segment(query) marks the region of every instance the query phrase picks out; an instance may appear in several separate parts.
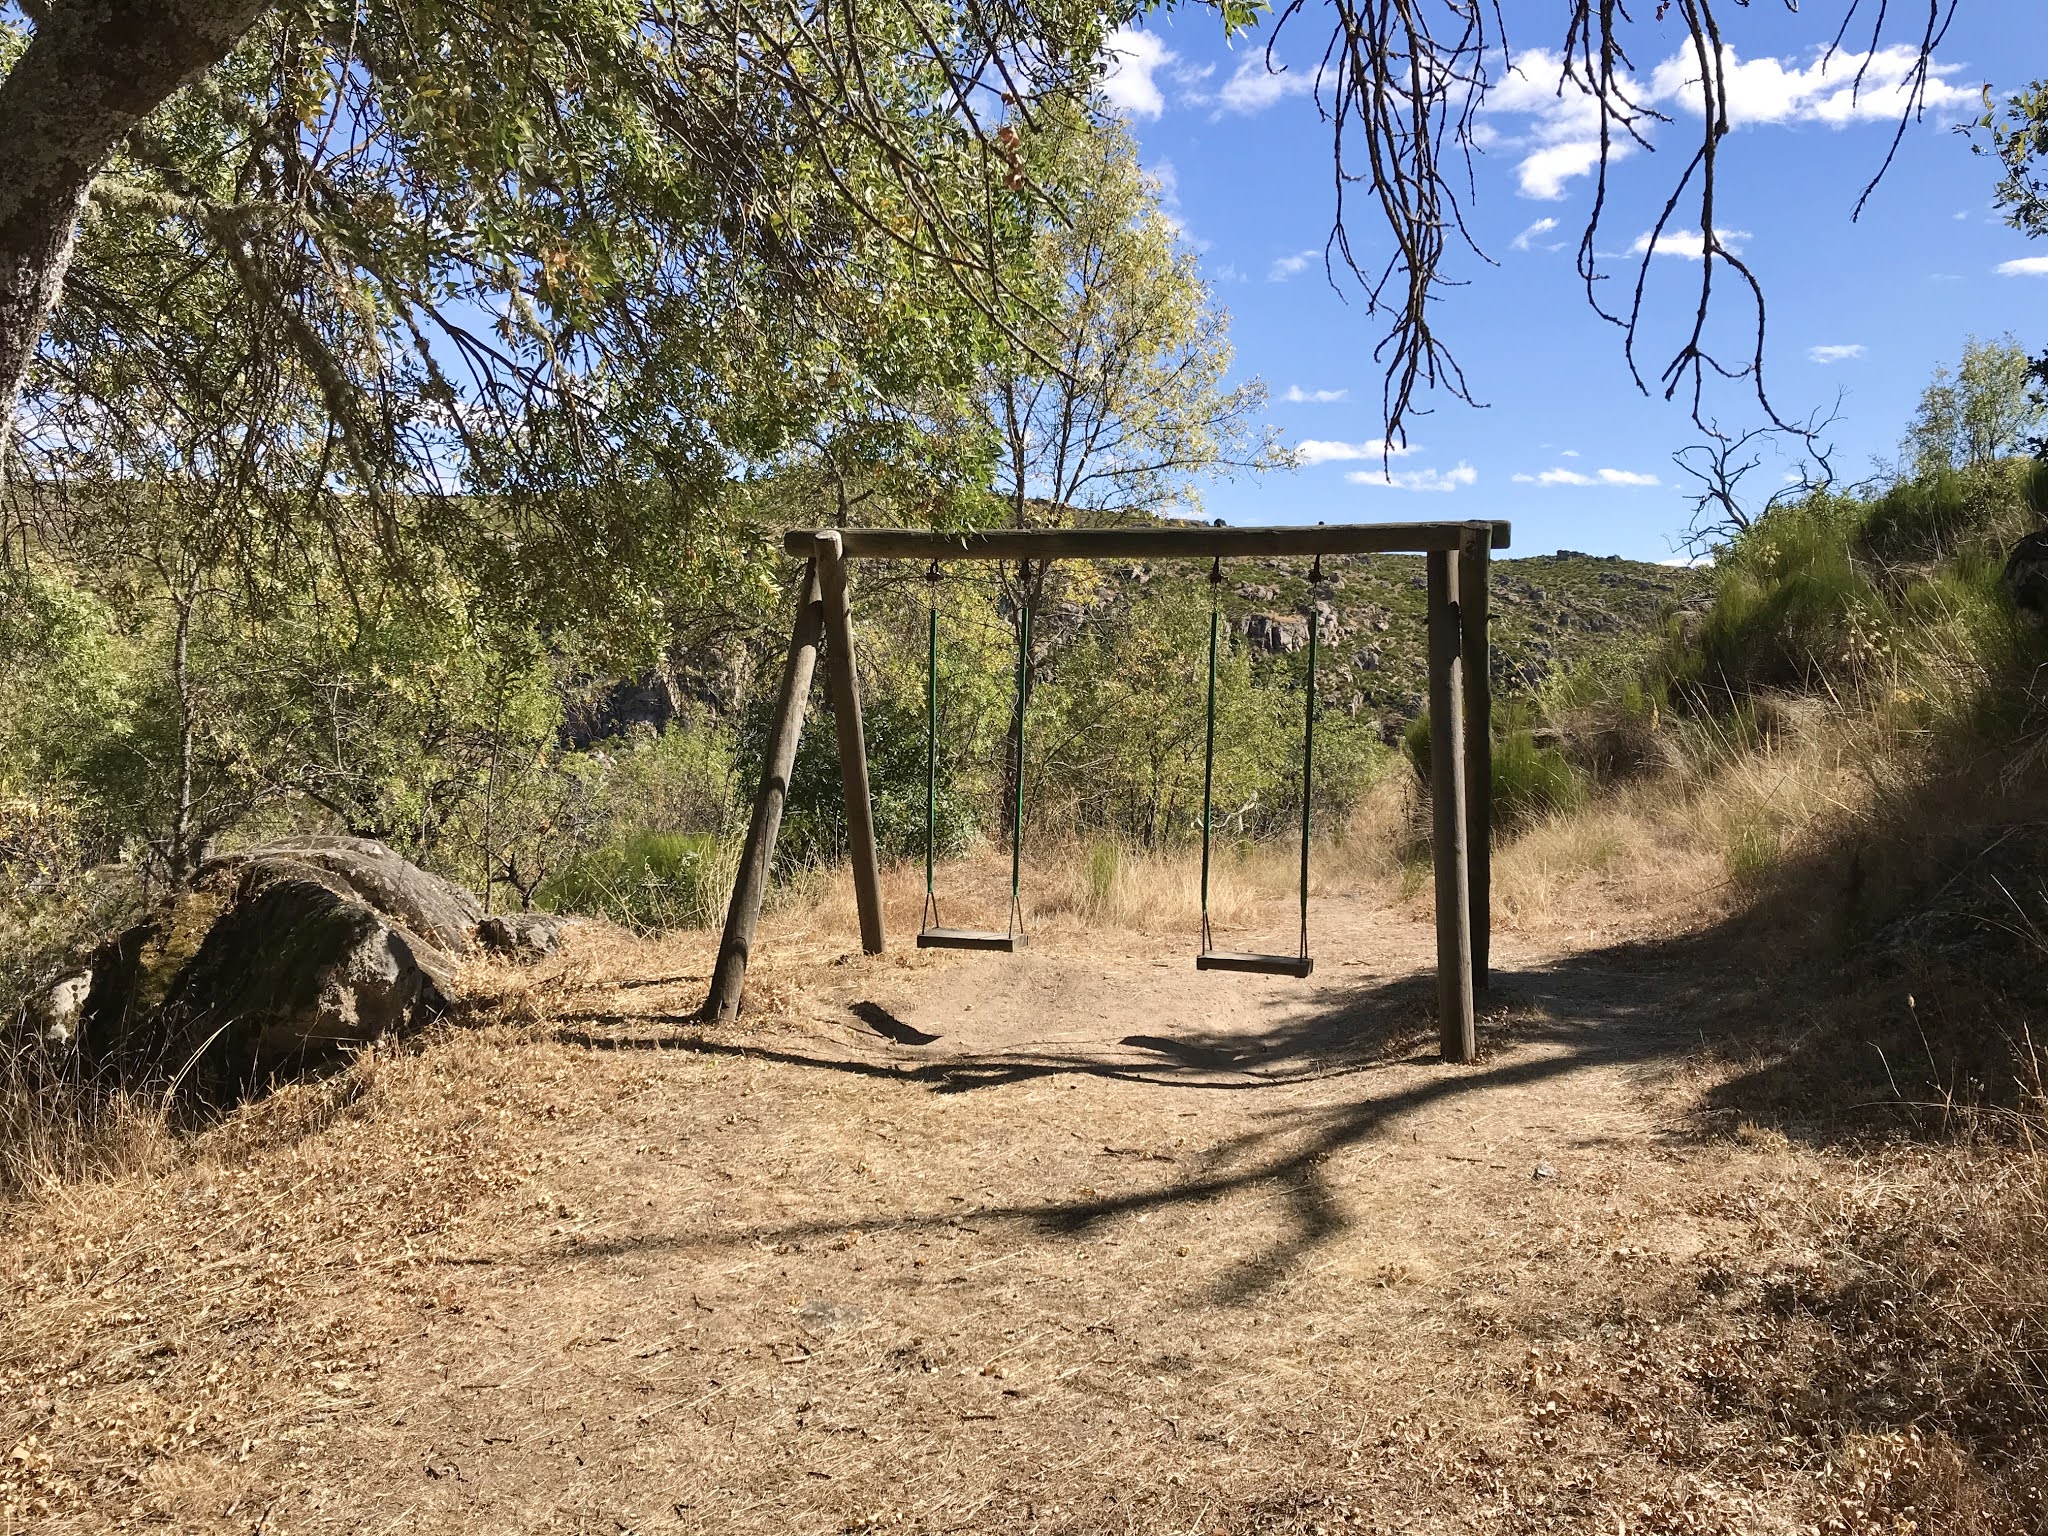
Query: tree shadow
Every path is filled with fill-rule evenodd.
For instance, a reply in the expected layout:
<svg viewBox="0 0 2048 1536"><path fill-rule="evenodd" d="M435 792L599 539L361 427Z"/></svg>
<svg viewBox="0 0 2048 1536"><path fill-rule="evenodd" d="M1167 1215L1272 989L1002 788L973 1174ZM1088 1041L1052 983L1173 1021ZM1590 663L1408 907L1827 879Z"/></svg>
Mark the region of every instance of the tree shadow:
<svg viewBox="0 0 2048 1536"><path fill-rule="evenodd" d="M1249 1301L1352 1225L1324 1166L1332 1156L1386 1134L1401 1122L1430 1108L1606 1067L1652 1072L1673 1067L1699 1048L1701 1024L1738 974L1706 938L1692 937L1628 942L1494 977L1476 1065L1444 1066L1434 1059L1433 978L1407 976L1326 993L1318 1006L1262 1027L1234 1029L1196 1025L1172 1033L1130 1035L1095 1049L955 1051L939 1059L876 1059L862 1052L720 1038L707 1032L648 1034L649 1026L695 1028L684 1015L656 1019L584 1014L555 1038L593 1049L673 1049L917 1085L942 1094L978 1092L1057 1075L1078 1075L1138 1085L1258 1094L1311 1081L1351 1079L1358 1090L1337 1102L1302 1103L1298 1094L1278 1098L1256 1124L1189 1154L1159 1183L1110 1195L986 1204L972 1212L979 1222L1009 1222L1053 1237L1080 1238L1121 1217L1200 1204L1256 1187L1278 1188L1287 1217L1280 1235L1214 1281L1207 1299L1220 1305ZM715 1238L692 1234L567 1242L561 1256L579 1262L650 1249L803 1242L844 1232L848 1217L771 1224ZM949 1226L963 1214L951 1206L862 1219L870 1230L919 1231Z"/></svg>

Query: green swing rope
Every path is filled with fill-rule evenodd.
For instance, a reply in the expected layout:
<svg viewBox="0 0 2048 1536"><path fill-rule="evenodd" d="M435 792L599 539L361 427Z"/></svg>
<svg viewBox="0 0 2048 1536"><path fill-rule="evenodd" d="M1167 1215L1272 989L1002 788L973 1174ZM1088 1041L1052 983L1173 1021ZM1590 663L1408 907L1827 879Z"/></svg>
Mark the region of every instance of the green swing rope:
<svg viewBox="0 0 2048 1536"><path fill-rule="evenodd" d="M928 660L927 715L928 730L927 797L925 820L925 905L920 931L927 931L939 925L934 885L935 827L938 705L937 700L938 624L937 595L942 573L938 561L933 560L926 573L929 593L928 614Z"/></svg>
<svg viewBox="0 0 2048 1536"><path fill-rule="evenodd" d="M926 572L930 595L928 606L927 730L927 798L925 810L925 904L921 932L940 926L935 891L936 796L938 707L938 631L937 588L942 575L939 563L934 560ZM1024 802L1024 730L1029 691L1030 619L1029 603L1020 600L1018 612L1017 705L1016 752L1013 777L1010 932L1013 937L1021 927L1021 842ZM1019 564L1020 593L1028 577L1028 562Z"/></svg>
<svg viewBox="0 0 2048 1536"><path fill-rule="evenodd" d="M1299 877L1300 952L1304 960L1308 955L1309 852L1310 847L1320 609L1315 595L1323 580L1320 554L1311 571L1308 657L1305 696L1304 754ZM1210 578L1212 605L1209 645L1205 735L1205 765L1202 819L1201 904L1201 954L1211 953L1213 944L1209 904L1211 864L1217 661L1219 651L1221 558L1213 560Z"/></svg>
<svg viewBox="0 0 2048 1536"><path fill-rule="evenodd" d="M1212 809L1216 705L1216 682L1220 611L1219 596L1222 577L1219 557L1213 561L1209 579L1212 597L1212 608L1209 638L1205 740L1205 765L1202 822L1201 881L1200 899L1201 911L1200 953L1207 954L1213 949L1209 905L1211 861Z"/></svg>
<svg viewBox="0 0 2048 1536"><path fill-rule="evenodd" d="M1022 926L1020 890L1021 882L1021 843L1024 803L1025 725L1029 691L1030 623L1031 617L1028 596L1029 562L1020 560L1018 570L1019 601L1018 605L1017 718L1015 762L1013 773L1012 864L1010 931L1013 938Z"/></svg>

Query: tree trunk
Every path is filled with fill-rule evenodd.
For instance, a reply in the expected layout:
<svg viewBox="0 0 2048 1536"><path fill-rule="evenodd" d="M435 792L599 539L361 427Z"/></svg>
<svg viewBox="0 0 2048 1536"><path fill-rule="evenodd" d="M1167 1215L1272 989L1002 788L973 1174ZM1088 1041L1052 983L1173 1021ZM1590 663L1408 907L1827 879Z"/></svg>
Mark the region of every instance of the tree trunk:
<svg viewBox="0 0 2048 1536"><path fill-rule="evenodd" d="M57 300L75 242L78 221L92 180L129 131L184 85L218 62L269 7L269 0L63 0L43 8L31 42L0 83L0 408L10 420L43 328ZM0 432L0 470L4 470L5 434Z"/></svg>
<svg viewBox="0 0 2048 1536"><path fill-rule="evenodd" d="M189 641L190 623L196 596L188 592L179 603L173 655L173 679L178 711L178 758L176 795L168 854L168 878L172 892L186 891L194 868L192 827L194 763L195 710L189 674Z"/></svg>

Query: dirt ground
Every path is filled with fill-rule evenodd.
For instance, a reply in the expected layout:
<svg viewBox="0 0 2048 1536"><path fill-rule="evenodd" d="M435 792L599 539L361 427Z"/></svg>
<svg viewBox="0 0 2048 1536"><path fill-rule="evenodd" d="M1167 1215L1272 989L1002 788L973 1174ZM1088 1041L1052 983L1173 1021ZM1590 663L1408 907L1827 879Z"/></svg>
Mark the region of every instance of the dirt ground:
<svg viewBox="0 0 2048 1536"><path fill-rule="evenodd" d="M1732 1277L1797 1268L1792 1214L1811 1180L1851 1176L1839 1155L1702 1121L1693 1051L1701 998L1747 984L1613 932L1543 946L1502 935L1477 1066L1435 1061L1430 928L1407 910L1361 894L1316 903L1317 971L1309 982L1197 973L1181 941L1058 924L1020 955L847 954L843 935L784 929L758 964L749 1019L730 1029L697 1025L710 941L615 946L508 984L504 1021L460 1026L326 1083L289 1090L118 1174L56 1189L0 1220L0 1530L273 1532L1760 1532L1820 1529L1840 1502L1842 1458L1787 1430L1751 1383L1774 1340Z"/></svg>

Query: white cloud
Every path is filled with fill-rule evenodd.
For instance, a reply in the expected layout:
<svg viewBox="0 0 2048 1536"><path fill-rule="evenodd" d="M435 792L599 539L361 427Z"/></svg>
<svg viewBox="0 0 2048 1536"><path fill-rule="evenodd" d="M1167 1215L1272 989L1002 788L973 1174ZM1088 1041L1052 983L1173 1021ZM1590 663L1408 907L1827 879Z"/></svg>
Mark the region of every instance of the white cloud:
<svg viewBox="0 0 2048 1536"><path fill-rule="evenodd" d="M1305 440L1296 445L1295 454L1304 465L1401 457L1418 451L1414 445L1389 445L1380 440L1356 443L1322 440Z"/></svg>
<svg viewBox="0 0 2048 1536"><path fill-rule="evenodd" d="M1341 402L1347 398L1348 389L1324 389L1304 390L1300 385L1290 385L1282 397L1286 402L1299 404L1306 403L1324 404Z"/></svg>
<svg viewBox="0 0 2048 1536"><path fill-rule="evenodd" d="M1242 61L1218 94L1217 103L1221 109L1242 115L1251 115L1263 111L1288 97L1307 93L1313 89L1316 77L1309 73L1285 69L1276 72L1267 68L1264 52L1260 51Z"/></svg>
<svg viewBox="0 0 2048 1536"><path fill-rule="evenodd" d="M1815 122L1840 127L1854 121L1896 121L1911 104L1913 76L1919 61L1918 49L1897 45L1869 53L1839 52L1829 59L1823 51L1802 69L1770 57L1742 61L1731 48L1722 52L1722 82L1728 116L1733 127L1759 123ZM1652 72L1650 91L1655 100L1676 103L1696 115L1703 111L1698 59L1690 49L1682 49ZM1977 93L1949 81L1962 66L1931 64L1921 99L1925 108L1938 112L1971 106Z"/></svg>
<svg viewBox="0 0 2048 1536"><path fill-rule="evenodd" d="M1121 27L1111 34L1105 49L1109 61L1100 90L1112 105L1136 117L1156 119L1164 112L1165 100L1153 76L1178 58L1156 35L1136 28Z"/></svg>
<svg viewBox="0 0 2048 1536"><path fill-rule="evenodd" d="M1810 347L1807 354L1810 361L1822 365L1861 358L1867 350L1864 344L1826 344Z"/></svg>
<svg viewBox="0 0 2048 1536"><path fill-rule="evenodd" d="M1732 125L1816 123L1840 128L1854 122L1897 120L1911 102L1917 49L1899 45L1869 53L1816 51L1805 66L1768 57L1744 60L1729 48L1720 59L1726 111ZM1540 201L1562 198L1567 182L1590 173L1599 162L1599 102L1581 83L1565 79L1562 56L1541 49L1524 52L1488 95L1484 119L1472 133L1475 148L1509 148L1523 153L1517 167L1521 194ZM1612 87L1617 112L1625 99L1640 109L1682 110L1698 116L1703 104L1697 54L1683 47L1641 79L1625 74ZM1926 108L1941 114L1968 108L1976 97L1972 89L1951 80L1963 66L1932 63L1921 100ZM1625 158L1636 147L1617 123L1610 128L1609 163ZM1503 118L1522 118L1523 133L1503 133L1495 122ZM1636 112L1638 128L1647 135L1652 127L1645 110Z"/></svg>
<svg viewBox="0 0 2048 1536"><path fill-rule="evenodd" d="M1510 477L1514 483L1556 486L1590 487L1595 486L1650 487L1662 484L1656 475L1602 467L1594 475L1560 467L1546 470L1536 475L1517 473Z"/></svg>
<svg viewBox="0 0 2048 1536"><path fill-rule="evenodd" d="M1230 283L1240 283L1247 280L1243 272L1232 263L1224 263L1214 269L1212 274L1216 281Z"/></svg>
<svg viewBox="0 0 2048 1536"><path fill-rule="evenodd" d="M1580 450L1560 450L1561 456L1571 458L1576 458L1580 456Z"/></svg>
<svg viewBox="0 0 2048 1536"><path fill-rule="evenodd" d="M1308 249L1297 253L1276 259L1269 268L1268 282L1283 282L1306 269L1319 253L1313 249Z"/></svg>
<svg viewBox="0 0 2048 1536"><path fill-rule="evenodd" d="M1566 182L1591 171L1599 156L1598 99L1577 85L1563 82L1563 58L1546 50L1534 49L1519 55L1514 67L1502 76L1485 100L1488 116L1514 116L1526 119L1526 134L1505 136L1486 122L1474 142L1483 149L1490 145L1526 151L1517 166L1522 195L1551 202L1564 196ZM1610 161L1623 159L1635 149L1632 142L1618 135L1610 146Z"/></svg>
<svg viewBox="0 0 2048 1536"><path fill-rule="evenodd" d="M1357 485L1417 492L1452 492L1476 483L1477 473L1468 463L1461 462L1449 471L1440 471L1434 468L1393 473L1353 471L1346 474L1346 481Z"/></svg>
<svg viewBox="0 0 2048 1536"><path fill-rule="evenodd" d="M1511 240L1512 248L1523 251L1531 250L1535 241L1540 237L1549 233L1558 227L1558 219L1546 217L1534 222ZM1554 250L1560 248L1554 244L1546 244L1540 248Z"/></svg>
<svg viewBox="0 0 2048 1536"><path fill-rule="evenodd" d="M2000 276L2048 276L2048 255L2007 260L1999 264L1995 270Z"/></svg>
<svg viewBox="0 0 2048 1536"><path fill-rule="evenodd" d="M1655 238L1655 254L1669 255L1691 260L1703 260L1705 239L1699 230L1668 230ZM1743 243L1752 236L1746 231L1717 228L1715 232L1719 245L1727 250L1739 253ZM1652 238L1648 231L1636 238L1629 249L1629 254L1642 255L1651 250Z"/></svg>

